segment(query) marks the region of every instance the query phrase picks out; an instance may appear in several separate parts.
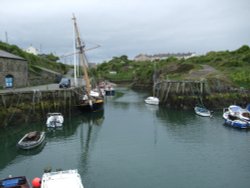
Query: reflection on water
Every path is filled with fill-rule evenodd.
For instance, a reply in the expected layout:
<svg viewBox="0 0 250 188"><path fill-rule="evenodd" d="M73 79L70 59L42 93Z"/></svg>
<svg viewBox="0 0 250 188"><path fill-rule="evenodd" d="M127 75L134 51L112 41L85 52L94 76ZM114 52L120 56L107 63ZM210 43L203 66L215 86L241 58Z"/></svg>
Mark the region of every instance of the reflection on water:
<svg viewBox="0 0 250 188"><path fill-rule="evenodd" d="M65 118L64 126L59 130L46 128L43 122L30 125L23 125L0 132L0 152L4 155L0 155L0 177L5 177L9 175L25 175L31 179L37 176L41 176L45 167L52 167L52 169L70 169L77 168L82 176L85 188L104 187L112 188L123 187L157 187L161 188L198 187L206 188L217 187L226 187L231 188L236 187L247 188L250 183L249 173L250 167L248 162L250 154L249 145L250 141L249 132L225 127L220 113L215 113L213 118L206 118L195 115L194 111L188 111L169 109L159 106L148 105L144 103L147 93L134 91L124 88L118 89L122 94L117 96L105 98L105 111L88 114L72 115ZM16 148L17 141L27 132L33 130L46 130L46 143L42 148L24 153Z"/></svg>
<svg viewBox="0 0 250 188"><path fill-rule="evenodd" d="M75 134L80 132L80 142L81 146L79 151L86 157L88 152L93 130L93 126L101 126L104 120L104 111L99 112L75 116L74 118L70 119L65 118L64 126L59 128L47 128L43 122L38 124L30 125L21 125L17 127L11 127L8 129L3 130L0 134L0 141L1 143L0 148L0 152L4 155L0 155L0 169L4 169L4 168L9 166L11 170L7 173L2 174L4 178L6 174L21 173L18 175L23 175L22 169L14 170L11 167L12 164L23 162L38 155L38 159L42 156L47 156L39 161L44 161L47 157L51 157L49 152L53 152L58 149L57 147L63 148L70 141L74 141L70 144L74 144L75 140ZM42 130L46 131L46 136L45 141L41 145L36 148L29 150L23 150L17 147L16 145L20 138L26 133L32 130ZM53 166L53 162L46 163L46 161L40 168L39 172L48 166ZM61 168L61 165L58 165L58 168ZM59 158L57 155L55 159ZM2 173L0 170L0 176ZM52 156L56 154L55 152ZM86 159L82 160L85 161ZM40 162L36 163L39 164ZM33 172L33 170L30 171Z"/></svg>
<svg viewBox="0 0 250 188"><path fill-rule="evenodd" d="M151 111L153 112L151 113L155 113L159 110L159 106L157 105L153 105L147 104L145 103L146 108Z"/></svg>
<svg viewBox="0 0 250 188"><path fill-rule="evenodd" d="M80 127L80 144L82 149L81 151L79 163L80 168L79 171L82 174L86 174L88 169L88 159L90 154L89 151L94 143L97 138L100 127L103 123L104 119L104 111L98 111L100 112L91 113L81 116L81 122L82 120Z"/></svg>
<svg viewBox="0 0 250 188"><path fill-rule="evenodd" d="M19 153L20 149L17 146L17 142L28 132L32 131L33 130L41 130L40 127L34 128L34 126L30 126L23 124L25 125L21 125L14 127L9 127L5 129L2 129L0 133L0 153L1 151L2 155L0 155L0 167L1 169L7 165L13 160L21 153Z"/></svg>
<svg viewBox="0 0 250 188"><path fill-rule="evenodd" d="M35 148L28 150L24 150L20 148L17 148L18 154L18 155L21 154L19 155L24 155L28 156L35 155L39 154L41 151L42 153L42 151L46 144L46 141L45 141L43 142L42 143L42 144Z"/></svg>

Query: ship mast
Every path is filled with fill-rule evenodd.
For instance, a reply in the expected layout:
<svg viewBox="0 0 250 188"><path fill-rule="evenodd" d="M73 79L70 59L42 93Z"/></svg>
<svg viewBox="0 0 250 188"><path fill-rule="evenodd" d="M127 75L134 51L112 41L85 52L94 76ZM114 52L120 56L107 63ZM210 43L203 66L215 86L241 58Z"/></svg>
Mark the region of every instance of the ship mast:
<svg viewBox="0 0 250 188"><path fill-rule="evenodd" d="M80 64L81 63L83 67L83 69L84 77L83 77L85 81L86 87L87 96L90 97L90 93L91 87L89 78L88 74L87 69L88 68L86 60L86 56L84 52L84 50L85 44L81 42L80 36L76 21L75 15L73 13L73 17L72 19L74 23L75 34L76 40L76 47L79 51Z"/></svg>

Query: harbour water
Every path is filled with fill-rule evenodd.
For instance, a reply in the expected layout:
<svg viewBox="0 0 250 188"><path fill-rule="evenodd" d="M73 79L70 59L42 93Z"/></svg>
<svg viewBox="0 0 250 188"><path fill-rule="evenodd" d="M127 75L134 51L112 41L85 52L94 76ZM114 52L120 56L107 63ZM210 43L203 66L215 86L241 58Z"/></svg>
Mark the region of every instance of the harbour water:
<svg viewBox="0 0 250 188"><path fill-rule="evenodd" d="M250 184L250 131L240 130L223 125L222 111L215 111L212 118L196 116L193 110L176 110L155 106L146 105L143 100L149 95L144 92L138 92L123 88L119 88L119 91L124 94L118 97L105 97L105 110L99 113L76 116L72 114L65 118L64 128L60 130L48 130L45 126L45 122L38 122L34 124L23 124L0 131L0 178L4 178L11 174L14 176L25 175L31 180L35 177L41 177L45 168L50 167L54 169L77 169L81 175L85 188L150 188L154 187L163 188L219 188L223 187L232 188L248 188ZM23 134L32 130L46 130L46 143L40 147L30 151L24 151L17 149L16 144Z"/></svg>

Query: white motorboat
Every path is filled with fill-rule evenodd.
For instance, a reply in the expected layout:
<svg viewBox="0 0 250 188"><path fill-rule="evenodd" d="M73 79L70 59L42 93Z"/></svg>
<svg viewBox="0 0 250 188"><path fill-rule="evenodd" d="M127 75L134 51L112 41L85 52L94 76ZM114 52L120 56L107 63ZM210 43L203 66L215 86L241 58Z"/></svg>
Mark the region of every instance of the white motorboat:
<svg viewBox="0 0 250 188"><path fill-rule="evenodd" d="M69 170L52 172L44 173L42 177L41 184L41 188L84 188L84 186L83 186L80 174L79 174L77 169L72 169L74 170Z"/></svg>
<svg viewBox="0 0 250 188"><path fill-rule="evenodd" d="M151 97L147 97L145 100L145 103L154 105L158 105L160 101L159 100L157 97L149 96Z"/></svg>
<svg viewBox="0 0 250 188"><path fill-rule="evenodd" d="M47 127L51 127L53 128L58 127L62 127L64 120L63 115L60 113L48 113L47 115L47 119L46 123Z"/></svg>
<svg viewBox="0 0 250 188"><path fill-rule="evenodd" d="M196 114L203 117L211 117L212 116L211 111L203 107L195 106L195 108L194 109Z"/></svg>
<svg viewBox="0 0 250 188"><path fill-rule="evenodd" d="M237 117L230 114L230 110L229 112L228 109L224 109L223 118L225 120L225 124L229 125L233 127L245 129L245 128L249 128L249 125L247 121L240 119Z"/></svg>
<svg viewBox="0 0 250 188"><path fill-rule="evenodd" d="M250 122L250 112L246 109L241 108L240 106L235 105L231 105L228 107L229 115L230 115L238 118L242 120L244 120Z"/></svg>
<svg viewBox="0 0 250 188"><path fill-rule="evenodd" d="M239 106L235 105L230 105L228 108L224 108L223 111L223 117L225 121L225 124L230 125L233 127L242 128L250 128L250 113L248 109L248 107L244 109Z"/></svg>
<svg viewBox="0 0 250 188"><path fill-rule="evenodd" d="M99 87L104 97L105 96L114 96L115 94L115 90L114 88L115 84L108 81L104 81L99 83Z"/></svg>

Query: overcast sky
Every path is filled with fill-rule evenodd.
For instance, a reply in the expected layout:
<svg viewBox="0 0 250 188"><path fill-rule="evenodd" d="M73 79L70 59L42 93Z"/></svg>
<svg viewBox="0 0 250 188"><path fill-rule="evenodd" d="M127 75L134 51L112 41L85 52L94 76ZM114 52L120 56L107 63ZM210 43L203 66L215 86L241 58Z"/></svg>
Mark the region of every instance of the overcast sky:
<svg viewBox="0 0 250 188"><path fill-rule="evenodd" d="M1 0L0 5L0 40L6 42L6 32L9 43L18 45L19 47L26 48L31 44L45 53L55 53L59 56L73 52L73 31L72 12L76 16L82 40L86 43L87 47L91 48L98 44L102 47L87 52L87 56L91 62L100 62L111 59L114 56L127 55L131 59L141 53L151 54L166 53L194 52L198 54L203 54L210 51L229 50L234 50L245 44L250 45L250 0L39 0Z"/></svg>

